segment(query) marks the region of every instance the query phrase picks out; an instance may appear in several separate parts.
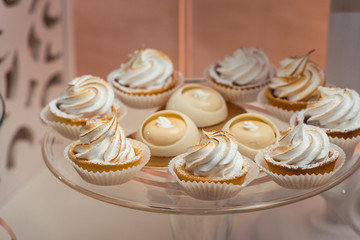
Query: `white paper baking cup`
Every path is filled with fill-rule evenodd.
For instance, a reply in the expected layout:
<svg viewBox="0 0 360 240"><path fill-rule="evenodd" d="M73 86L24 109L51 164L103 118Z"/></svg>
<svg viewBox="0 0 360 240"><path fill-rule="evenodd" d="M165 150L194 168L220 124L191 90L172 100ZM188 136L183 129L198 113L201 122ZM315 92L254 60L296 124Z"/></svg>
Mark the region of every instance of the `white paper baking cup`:
<svg viewBox="0 0 360 240"><path fill-rule="evenodd" d="M329 137L330 142L337 145L343 149L346 150L350 149L354 149L355 148L358 143L359 145L360 140L360 136L356 136L358 137L348 138L347 139L334 137Z"/></svg>
<svg viewBox="0 0 360 240"><path fill-rule="evenodd" d="M116 96L125 104L131 107L140 109L158 107L164 105L172 94L182 85L184 79L183 75L179 72L178 73L178 79L176 85L172 88L163 92L154 94L139 94L141 95L130 94L119 90L115 87L113 85L113 79L114 79L118 76L118 72L119 71L115 70L108 75L108 81L111 85L114 91Z"/></svg>
<svg viewBox="0 0 360 240"><path fill-rule="evenodd" d="M116 185L125 183L132 179L147 163L150 159L150 151L148 147L144 144L136 140L128 139L132 145L137 145L142 150L143 156L140 164L126 169L116 171L102 172L95 172L89 171L79 166L68 157L68 153L71 143L65 148L64 153L65 157L75 169L83 180L90 183L97 185Z"/></svg>
<svg viewBox="0 0 360 240"><path fill-rule="evenodd" d="M228 87L218 84L211 80L207 81L209 82L210 86L220 93L224 98L226 100L232 102L242 103L246 103L256 101L257 97L257 96L261 90L262 90L267 86L269 82L259 85L251 87L238 88L232 87Z"/></svg>
<svg viewBox="0 0 360 240"><path fill-rule="evenodd" d="M262 89L257 96L257 101L261 104L262 104L265 109L272 113L273 116L285 122L289 122L290 119L292 115L299 111L296 111L286 110L272 105L269 103L264 93L266 89Z"/></svg>
<svg viewBox="0 0 360 240"><path fill-rule="evenodd" d="M341 138L329 136L329 139L331 143L335 144L345 150L352 149L354 149L356 146L360 141L360 135L352 138ZM303 115L304 111L303 110L301 111L296 113L291 116L290 121L290 126L293 127L297 125L297 122L303 121ZM329 131L335 131L335 130L328 129L319 127L322 129L326 132Z"/></svg>
<svg viewBox="0 0 360 240"><path fill-rule="evenodd" d="M40 113L40 116L43 122L50 126L54 129L60 134L66 138L68 138L74 140L79 139L81 126L67 124L55 121L52 115L49 110L49 106L45 106Z"/></svg>
<svg viewBox="0 0 360 240"><path fill-rule="evenodd" d="M70 139L75 140L79 139L81 126L68 124L59 122L54 119L50 111L49 110L49 106L47 105L48 106L44 107L40 113L40 117L44 123L50 126L63 136L66 138ZM116 109L118 109L118 121L120 121L127 113L128 112L127 107L118 100L114 98L114 103L113 103Z"/></svg>
<svg viewBox="0 0 360 240"><path fill-rule="evenodd" d="M234 197L247 185L256 178L259 173L259 170L255 163L254 163L249 159L244 157L248 162L250 166L249 172L248 172L242 185L238 185L223 183L196 182L194 181L192 182L188 181L180 180L175 172L174 167L176 162L182 159L185 154L181 154L171 160L169 164L169 169L170 173L174 176L176 180L184 190L187 194L194 198L202 200L209 200L213 201L218 200L222 200Z"/></svg>
<svg viewBox="0 0 360 240"><path fill-rule="evenodd" d="M314 174L292 175L280 175L276 173L271 172L268 168L268 166L263 156L264 151L259 152L256 156L255 159L256 164L267 174L271 177L274 182L283 187L293 189L305 189L320 186L326 183L343 165L346 157L344 151L339 147L333 144L330 144L331 148L339 152L339 156L335 164L334 170L332 172L323 174Z"/></svg>
<svg viewBox="0 0 360 240"><path fill-rule="evenodd" d="M260 82L262 83L242 87L238 87L224 86L220 84L218 84L212 80L209 74L210 69L214 67L214 65L211 65L205 70L203 74L212 88L213 88L221 94L224 98L226 100L231 102L244 103L252 102L257 100L257 96L270 82L271 77L270 77L265 81ZM275 68L273 71L275 72Z"/></svg>

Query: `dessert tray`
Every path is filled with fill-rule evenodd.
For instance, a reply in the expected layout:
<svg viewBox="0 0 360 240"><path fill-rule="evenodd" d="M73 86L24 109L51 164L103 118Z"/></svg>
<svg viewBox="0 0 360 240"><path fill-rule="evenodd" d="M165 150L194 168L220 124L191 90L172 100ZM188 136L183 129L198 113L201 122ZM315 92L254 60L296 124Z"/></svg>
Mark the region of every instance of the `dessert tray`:
<svg viewBox="0 0 360 240"><path fill-rule="evenodd" d="M281 187L262 171L254 181L253 181L234 197L229 199L218 201L208 201L198 200L187 195L169 172L167 168L157 166L156 161L145 166L137 176L125 184L112 186L99 186L88 183L82 179L71 165L64 157L63 152L65 147L72 141L63 137L54 130L49 127L45 134L42 145L42 152L46 165L53 174L61 181L70 187L90 197L113 204L129 208L154 212L177 214L221 214L247 212L266 209L284 205L299 201L313 196L323 192L339 184L357 170L360 165L360 161L358 161L360 154L358 150L354 150L346 152L347 158L343 167L337 172L331 178L326 184L315 188L307 189L289 189ZM279 120L255 103L251 104L235 105L233 114L245 112L259 113L271 119L277 126L281 130L287 128L288 124ZM122 119L121 124L129 136L138 128L137 122L133 120L136 113L136 119L141 119L140 114L144 119L150 111L129 110L128 114Z"/></svg>

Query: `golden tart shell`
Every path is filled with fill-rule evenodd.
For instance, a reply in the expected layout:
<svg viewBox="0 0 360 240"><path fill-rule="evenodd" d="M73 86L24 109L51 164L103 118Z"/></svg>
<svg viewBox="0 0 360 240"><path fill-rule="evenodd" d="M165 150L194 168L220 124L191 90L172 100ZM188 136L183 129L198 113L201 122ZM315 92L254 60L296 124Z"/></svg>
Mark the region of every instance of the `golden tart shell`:
<svg viewBox="0 0 360 240"><path fill-rule="evenodd" d="M136 142L131 142L131 144L134 149L136 156L136 158L132 161L124 163L112 164L100 164L91 162L87 160L84 160L76 158L74 151L73 152L74 147L80 143L80 141L74 141L69 147L69 149L67 155L69 158L71 160L78 166L89 171L94 172L102 172L119 171L133 167L138 165L141 164L143 156L142 148L135 143Z"/></svg>
<svg viewBox="0 0 360 240"><path fill-rule="evenodd" d="M279 163L272 158L269 154L265 152L264 155L264 159L268 166L269 171L281 175L301 175L310 174L308 175L315 174L323 174L332 172L334 170L336 162L339 157L339 153L336 151L331 149L329 152L328 160L321 162L317 164L311 164L303 166L299 166L283 164Z"/></svg>
<svg viewBox="0 0 360 240"><path fill-rule="evenodd" d="M304 101L289 101L285 99L278 98L273 95L270 87L267 87L264 93L270 105L289 111L299 111L306 108L308 103Z"/></svg>
<svg viewBox="0 0 360 240"><path fill-rule="evenodd" d="M244 183L246 176L249 171L250 167L250 165L244 158L244 164L242 169L241 170L238 175L228 178L222 178L202 177L194 175L190 172L185 169L185 162L183 161L179 161L175 163L174 170L179 179L184 181L197 182L221 183L240 185Z"/></svg>

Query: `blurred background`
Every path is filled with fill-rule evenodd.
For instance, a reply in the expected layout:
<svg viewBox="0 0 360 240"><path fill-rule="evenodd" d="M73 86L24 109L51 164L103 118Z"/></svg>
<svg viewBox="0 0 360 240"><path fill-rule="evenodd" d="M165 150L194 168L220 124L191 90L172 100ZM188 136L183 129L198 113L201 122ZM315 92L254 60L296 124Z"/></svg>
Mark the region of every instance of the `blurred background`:
<svg viewBox="0 0 360 240"><path fill-rule="evenodd" d="M250 46L262 48L268 55L270 60L274 66L279 66L279 61L288 56L297 56L302 55L311 50L316 49L310 58L325 68L326 57L330 0L313 1L279 0L273 1L259 0L249 1L227 0L221 2L214 0L194 0L192 6L192 18L193 22L192 31L192 77L200 77L206 67L227 55L231 55L237 48ZM95 0L88 0L85 5L82 1L73 1L76 68L78 75L91 73L105 78L109 72L118 67L126 60L128 55L144 44L149 47L158 49L168 54L176 66L179 66L179 10L178 6L181 1L174 0L164 1L159 0L149 1L142 0L126 1L107 0L105 4Z"/></svg>

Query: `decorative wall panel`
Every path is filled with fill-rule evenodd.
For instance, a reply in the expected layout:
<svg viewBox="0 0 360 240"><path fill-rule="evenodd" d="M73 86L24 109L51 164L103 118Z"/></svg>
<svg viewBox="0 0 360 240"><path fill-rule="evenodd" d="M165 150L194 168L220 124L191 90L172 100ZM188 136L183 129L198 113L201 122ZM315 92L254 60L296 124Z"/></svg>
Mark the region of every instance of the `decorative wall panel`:
<svg viewBox="0 0 360 240"><path fill-rule="evenodd" d="M31 178L35 175L39 168L43 167L41 151L41 141L45 127L40 120L39 113L42 107L52 98L60 93L71 74L71 56L68 1L54 0L29 0L25 1L15 0L0 0L0 92L5 101L5 117L0 129L0 204L4 202Z"/></svg>

